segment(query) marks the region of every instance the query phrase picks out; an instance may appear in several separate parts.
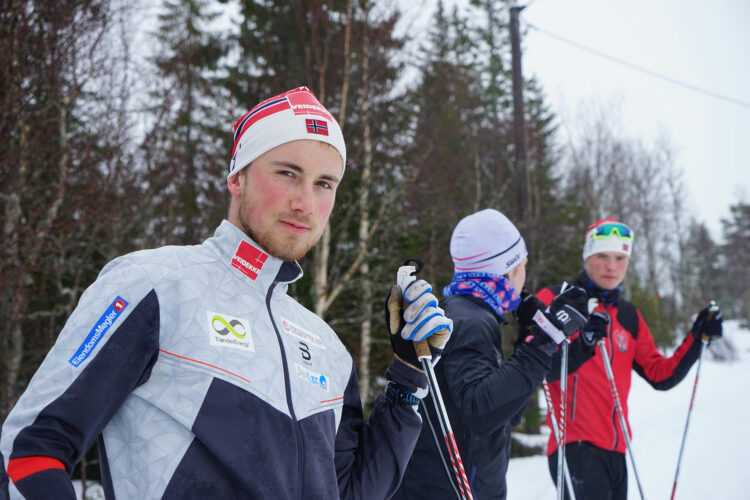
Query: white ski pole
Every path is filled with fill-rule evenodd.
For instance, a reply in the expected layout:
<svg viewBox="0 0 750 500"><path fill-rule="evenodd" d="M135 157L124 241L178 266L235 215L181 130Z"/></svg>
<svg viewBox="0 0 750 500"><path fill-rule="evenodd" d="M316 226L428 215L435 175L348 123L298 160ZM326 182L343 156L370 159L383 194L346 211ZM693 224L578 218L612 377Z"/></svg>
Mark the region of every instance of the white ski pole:
<svg viewBox="0 0 750 500"><path fill-rule="evenodd" d="M454 435L432 364L432 357L428 342L425 340L415 343L414 347L423 370L427 377L429 389L440 425L462 498L469 500L474 500L471 491ZM400 311L406 304L401 295L408 285L417 279L415 275L417 270L414 266L404 265L399 268L397 275L397 287L392 288L388 306L392 320L400 317ZM411 261L417 262L421 271L422 263L416 259L408 259L405 264Z"/></svg>
<svg viewBox="0 0 750 500"><path fill-rule="evenodd" d="M604 339L598 341L603 361L609 382L615 406L616 411L619 417L622 432L626 443L628 454L630 458L633 471L642 500L645 498L640 480L637 471L626 423L620 400L614 379L609 357L606 349Z"/></svg>
<svg viewBox="0 0 750 500"><path fill-rule="evenodd" d="M557 420L555 416L554 408L549 387L545 378L542 383L547 407L547 411L550 417L553 434L558 449L558 453L560 453L560 445L559 430ZM564 470L565 482L569 491L570 496L572 500L576 500L575 493L572 487L572 483L567 465L567 459L565 456L565 462L566 466Z"/></svg>
<svg viewBox="0 0 750 500"><path fill-rule="evenodd" d="M676 491L681 461L683 454L691 415L693 410L702 362L704 352L709 340L708 336L704 333L701 339L701 345L696 374L689 406L679 454L676 469L671 496L671 500L674 500ZM719 309L715 302L711 301L709 305L709 312L707 316L707 320L711 320Z"/></svg>
<svg viewBox="0 0 750 500"><path fill-rule="evenodd" d="M564 490L563 483L565 465L566 421L567 397L568 353L569 342L567 338L562 342L561 351L560 388L560 411L559 434L557 472L558 500L564 500Z"/></svg>

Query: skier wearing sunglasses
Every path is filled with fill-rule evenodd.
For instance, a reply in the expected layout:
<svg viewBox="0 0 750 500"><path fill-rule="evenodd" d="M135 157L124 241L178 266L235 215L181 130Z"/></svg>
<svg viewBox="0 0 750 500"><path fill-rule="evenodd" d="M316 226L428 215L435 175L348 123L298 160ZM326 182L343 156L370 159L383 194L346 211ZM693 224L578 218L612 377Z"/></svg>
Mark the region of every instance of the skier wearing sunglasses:
<svg viewBox="0 0 750 500"><path fill-rule="evenodd" d="M585 289L589 297L598 299L597 309L583 328L571 337L568 363L565 455L574 490L576 500L597 499L623 500L627 498L627 479L626 454L628 444L620 423L628 419L628 396L633 370L657 390L667 390L679 384L699 356L702 338L708 340L722 336L722 314L716 307L706 308L699 313L689 333L670 357L663 356L657 349L648 327L638 309L621 295L621 286L628 269L634 238L631 228L616 220L608 218L596 222L587 228L583 250L583 268L573 284ZM556 356L548 378L554 410L560 407L560 357ZM554 482L557 477L557 447L552 432L547 449L549 467ZM559 286L542 289L536 296L548 304L558 293ZM618 393L623 420L616 409L614 387ZM604 361L609 360L614 384L613 388ZM546 424L552 426L549 415Z"/></svg>

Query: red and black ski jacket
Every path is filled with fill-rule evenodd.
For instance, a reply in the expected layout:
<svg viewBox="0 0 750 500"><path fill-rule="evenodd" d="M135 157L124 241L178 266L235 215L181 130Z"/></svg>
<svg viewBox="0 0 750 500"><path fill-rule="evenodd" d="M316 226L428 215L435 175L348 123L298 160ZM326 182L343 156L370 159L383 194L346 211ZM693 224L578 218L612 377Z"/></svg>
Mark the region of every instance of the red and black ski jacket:
<svg viewBox="0 0 750 500"><path fill-rule="evenodd" d="M656 390L667 390L679 383L699 356L701 342L695 342L692 334L687 335L680 346L671 357L665 358L657 349L649 329L640 312L631 302L617 296L610 303L599 302L598 310L607 312L611 319L608 336L604 340L610 360L616 386L627 424L629 436L631 436L628 414L628 396L631 385L631 374L633 369ZM599 346L593 351L586 349L579 337L579 332L571 337L568 366L567 395L566 443L585 441L603 449L626 453L626 445ZM557 418L559 422L560 389L560 358L559 353L553 360L552 368L547 377ZM546 304L550 303L560 290L560 285L540 290L536 296ZM551 432L546 454L551 455L556 449L555 435ZM586 288L581 276L574 283ZM551 428L549 415L546 423Z"/></svg>

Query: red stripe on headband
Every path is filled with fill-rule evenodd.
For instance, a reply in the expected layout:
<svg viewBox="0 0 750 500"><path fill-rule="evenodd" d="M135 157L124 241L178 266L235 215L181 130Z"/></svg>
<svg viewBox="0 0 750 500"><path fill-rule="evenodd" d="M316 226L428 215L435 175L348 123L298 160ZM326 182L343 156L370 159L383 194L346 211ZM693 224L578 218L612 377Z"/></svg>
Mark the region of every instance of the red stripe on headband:
<svg viewBox="0 0 750 500"><path fill-rule="evenodd" d="M476 255L463 258L452 256L452 260L457 261L463 261L472 259L485 255L489 253L489 251L487 251Z"/></svg>
<svg viewBox="0 0 750 500"><path fill-rule="evenodd" d="M234 156L239 140L249 127L266 117L285 110L292 109L287 99L285 99L275 104L268 106L265 101L254 108L236 122L238 126L242 122L242 127L238 134L235 130L235 139L232 151L232 157ZM274 98L269 100L273 100L279 98Z"/></svg>

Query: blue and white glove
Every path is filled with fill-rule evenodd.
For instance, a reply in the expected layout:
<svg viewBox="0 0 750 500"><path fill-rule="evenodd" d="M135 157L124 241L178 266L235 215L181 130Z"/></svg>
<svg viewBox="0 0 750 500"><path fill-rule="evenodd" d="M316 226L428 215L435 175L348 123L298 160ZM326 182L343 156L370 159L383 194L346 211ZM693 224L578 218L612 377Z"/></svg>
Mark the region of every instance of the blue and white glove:
<svg viewBox="0 0 750 500"><path fill-rule="evenodd" d="M439 307L437 298L431 293L432 287L425 280L417 279L408 284L402 294L400 285L393 285L386 299L385 315L387 324L389 328L391 344L396 358L420 370L420 365L415 348L415 343L426 340L429 345L433 364L437 361L452 331L452 320L446 317L443 310Z"/></svg>

